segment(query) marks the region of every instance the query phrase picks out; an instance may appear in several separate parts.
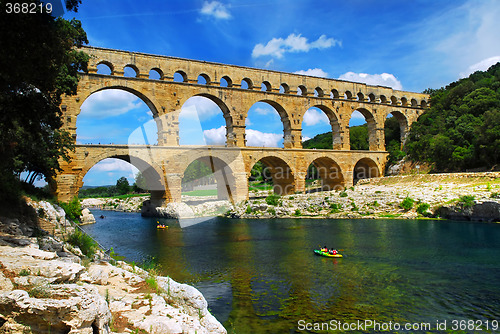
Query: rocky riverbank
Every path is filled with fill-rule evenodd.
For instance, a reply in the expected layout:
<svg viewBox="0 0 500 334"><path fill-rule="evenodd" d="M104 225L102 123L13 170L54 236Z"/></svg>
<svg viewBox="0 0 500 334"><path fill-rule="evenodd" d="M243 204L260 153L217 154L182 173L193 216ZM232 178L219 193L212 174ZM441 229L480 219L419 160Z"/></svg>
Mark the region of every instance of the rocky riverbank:
<svg viewBox="0 0 500 334"><path fill-rule="evenodd" d="M222 325L209 313L206 301L199 291L190 286L178 283L167 277L161 277L121 261L104 261L105 254L98 251L92 261L83 255L79 248L39 230L37 226L49 227L54 234L62 236L74 231L61 209L46 202L34 202L27 200L38 217L12 219L0 217L0 333L227 333Z"/></svg>
<svg viewBox="0 0 500 334"><path fill-rule="evenodd" d="M489 221L500 221L500 172L486 173L424 174L387 177L374 179L367 179L359 181L357 185L340 191L320 192L305 194L296 194L274 198L265 192L254 193L254 198L244 203L233 207L227 214L231 217L252 218L292 217L367 218L402 218L435 217L458 219Z"/></svg>
<svg viewBox="0 0 500 334"><path fill-rule="evenodd" d="M250 200L232 205L226 201L219 201L212 197L197 197L183 196L183 204L173 204L153 214L175 217L176 211L183 217L221 215L236 218L316 217L321 218L402 218L437 217L456 219L491 221L500 221L500 172L485 173L419 174L360 180L355 186L341 191L315 192L276 197L270 191L250 192ZM84 199L81 203L86 207L98 207L106 209L141 212L142 202L149 197L137 197L124 200L112 199Z"/></svg>

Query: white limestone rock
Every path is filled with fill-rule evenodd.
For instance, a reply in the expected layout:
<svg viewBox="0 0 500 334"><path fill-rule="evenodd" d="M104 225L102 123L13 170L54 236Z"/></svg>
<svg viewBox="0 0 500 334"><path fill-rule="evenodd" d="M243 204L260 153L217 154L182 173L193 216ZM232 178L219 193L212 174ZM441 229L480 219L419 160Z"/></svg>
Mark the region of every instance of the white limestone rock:
<svg viewBox="0 0 500 334"><path fill-rule="evenodd" d="M50 331L56 333L63 332L92 334L96 328L102 334L110 333L109 326L111 315L105 300L98 292L96 288L88 285L66 284L62 285L49 285L40 287L39 293L46 293L49 298L38 298L30 297L27 291L21 290L0 293L0 314L7 318L7 327L17 323L29 327L31 333L37 333ZM0 327L0 332L4 332L4 328Z"/></svg>
<svg viewBox="0 0 500 334"><path fill-rule="evenodd" d="M96 222L94 215L92 214L88 208L84 208L82 211L82 215L80 216L80 220L82 225L93 224L97 223Z"/></svg>
<svg viewBox="0 0 500 334"><path fill-rule="evenodd" d="M0 292L13 290L13 285L10 279L8 278L0 271Z"/></svg>
<svg viewBox="0 0 500 334"><path fill-rule="evenodd" d="M190 206L185 203L169 203L164 207L156 207L157 215L161 217L177 219L182 218L193 218L196 216Z"/></svg>

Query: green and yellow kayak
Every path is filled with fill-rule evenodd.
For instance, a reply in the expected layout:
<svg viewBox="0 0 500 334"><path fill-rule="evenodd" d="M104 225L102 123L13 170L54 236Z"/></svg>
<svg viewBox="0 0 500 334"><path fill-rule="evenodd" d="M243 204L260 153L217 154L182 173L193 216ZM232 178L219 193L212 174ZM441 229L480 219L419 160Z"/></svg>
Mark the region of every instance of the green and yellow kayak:
<svg viewBox="0 0 500 334"><path fill-rule="evenodd" d="M320 256L329 257L333 257L338 258L343 257L342 255L338 253L336 254L331 254L324 252L320 250L314 250L314 253Z"/></svg>

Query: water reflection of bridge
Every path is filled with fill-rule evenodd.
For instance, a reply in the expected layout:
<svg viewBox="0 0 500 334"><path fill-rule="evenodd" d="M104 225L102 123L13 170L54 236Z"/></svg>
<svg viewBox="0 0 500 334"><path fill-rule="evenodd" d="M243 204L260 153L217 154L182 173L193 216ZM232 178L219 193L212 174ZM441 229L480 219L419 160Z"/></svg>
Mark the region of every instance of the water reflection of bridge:
<svg viewBox="0 0 500 334"><path fill-rule="evenodd" d="M61 162L62 168L56 179L58 199L66 201L76 195L83 184L83 177L98 162L107 158L117 158L130 162L144 174L153 198L159 205L169 201L180 201L181 181L187 166L195 160L201 160L213 170L217 180L219 197L227 197L236 202L248 198L248 178L254 163L261 161L268 166L273 179L275 193L286 194L305 191L305 179L309 165L314 163L322 180L322 189L331 189L352 185L356 178L382 176L387 154L384 141L384 121L390 113L399 121L402 141L406 137L409 126L427 107L428 95L394 90L390 88L336 80L236 66L99 48L83 48L91 57L88 73L81 74L76 96L63 97L62 105L64 128L76 138L76 120L83 102L93 93L108 89L120 89L134 94L144 101L151 111L158 130L158 145L77 145L71 163ZM223 114L226 124L226 146L179 146L179 115L182 105L192 96L203 96L217 104ZM284 148L246 147L245 122L249 108L258 101L271 105L279 114L283 125ZM316 107L325 113L331 124L333 137L331 150L302 150L302 123L305 112L312 107ZM369 151L351 151L349 140L349 120L354 110L361 112L366 118L369 135ZM109 67L110 75L97 74L97 66L103 64ZM136 77L123 77L125 68L132 69ZM182 80L175 81L176 76Z"/></svg>

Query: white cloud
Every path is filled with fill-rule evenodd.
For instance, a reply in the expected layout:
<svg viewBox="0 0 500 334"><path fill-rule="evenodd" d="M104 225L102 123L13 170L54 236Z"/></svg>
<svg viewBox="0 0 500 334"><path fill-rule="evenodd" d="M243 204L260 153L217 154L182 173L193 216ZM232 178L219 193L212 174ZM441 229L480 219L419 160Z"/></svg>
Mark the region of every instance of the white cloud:
<svg viewBox="0 0 500 334"><path fill-rule="evenodd" d="M246 129L247 146L268 147L279 147L279 142L283 139L283 135L279 134L271 133L266 133L256 130L250 129ZM205 130L204 129L203 134L207 145L224 145L226 141L226 126L220 126L222 127Z"/></svg>
<svg viewBox="0 0 500 334"><path fill-rule="evenodd" d="M138 172L138 171L139 170L129 163L119 159L109 158L101 161L95 165L92 169L93 169L100 172L112 172L116 171L133 172L134 174Z"/></svg>
<svg viewBox="0 0 500 334"><path fill-rule="evenodd" d="M306 75L310 76L326 78L328 77L328 73L319 68L313 68L315 69L301 70L294 72L296 74Z"/></svg>
<svg viewBox="0 0 500 334"><path fill-rule="evenodd" d="M310 139L311 139L311 138L307 136L303 136L302 138L302 142L306 141Z"/></svg>
<svg viewBox="0 0 500 334"><path fill-rule="evenodd" d="M460 72L460 77L463 78L467 77L471 74L477 71L485 71L491 66L495 64L500 61L500 56L495 56L483 60L468 67L468 69L464 72Z"/></svg>
<svg viewBox="0 0 500 334"><path fill-rule="evenodd" d="M204 1L202 9L201 7L200 13L206 15L211 16L217 19L227 19L231 18L231 15L225 5L217 1L211 1L213 2Z"/></svg>
<svg viewBox="0 0 500 334"><path fill-rule="evenodd" d="M266 63L264 67L267 68L272 67L270 66L274 64L274 59L271 59L267 62Z"/></svg>
<svg viewBox="0 0 500 334"><path fill-rule="evenodd" d="M351 116L350 120L359 121L365 121L365 115L364 117L362 113L357 110L355 110L351 115Z"/></svg>
<svg viewBox="0 0 500 334"><path fill-rule="evenodd" d="M137 109L142 107L143 103L137 96L122 90L114 89L110 89L108 90L100 91L93 94L87 99L84 102L81 107L81 112L88 116L96 119L100 119L117 116L127 113L132 110Z"/></svg>
<svg viewBox="0 0 500 334"><path fill-rule="evenodd" d="M401 82L392 74L385 73L379 74L372 74L360 73L348 72L338 77L339 79L348 81L352 81L361 83L365 83L369 85L377 85L391 87L397 90L402 90L403 88Z"/></svg>
<svg viewBox="0 0 500 334"><path fill-rule="evenodd" d="M311 126L321 123L329 124L329 120L325 113L321 111L314 109L308 109L304 115L303 121L304 125Z"/></svg>
<svg viewBox="0 0 500 334"><path fill-rule="evenodd" d="M278 147L280 142L283 138L283 134L268 133L264 133L258 130L246 129L246 134L247 146L268 147Z"/></svg>
<svg viewBox="0 0 500 334"><path fill-rule="evenodd" d="M245 120L245 126L249 126L253 124L248 116Z"/></svg>
<svg viewBox="0 0 500 334"><path fill-rule="evenodd" d="M273 112L275 112L275 109L270 106L267 108L258 107L254 109L255 112L260 115L267 115Z"/></svg>
<svg viewBox="0 0 500 334"><path fill-rule="evenodd" d="M226 141L226 127L224 126L220 126L222 127L205 130L204 129L203 134L204 138L207 145L224 145Z"/></svg>
<svg viewBox="0 0 500 334"><path fill-rule="evenodd" d="M221 110L214 102L207 98L196 96L189 99L183 106L179 117L192 120L197 120L202 121L210 119L218 114L222 114Z"/></svg>
<svg viewBox="0 0 500 334"><path fill-rule="evenodd" d="M322 35L315 41L309 43L307 38L300 35L299 33L298 35L291 33L286 39L280 38L273 38L265 45L260 43L255 46L252 52L252 57L256 58L262 56L266 56L268 55L277 58L282 58L285 52L307 52L312 49L323 49L332 47L336 45L341 45L341 42L332 38L328 38L324 35Z"/></svg>
<svg viewBox="0 0 500 334"><path fill-rule="evenodd" d="M464 0L454 6L449 6L447 10L436 11L434 15L429 15L425 20L421 20L419 24L411 27L412 31L402 37L406 41L411 41L411 44L419 46L418 57L412 56L410 66L416 75L422 75L425 79L425 83L434 87L439 87L470 73L469 67L486 59L500 55L499 33L500 29L500 0Z"/></svg>

